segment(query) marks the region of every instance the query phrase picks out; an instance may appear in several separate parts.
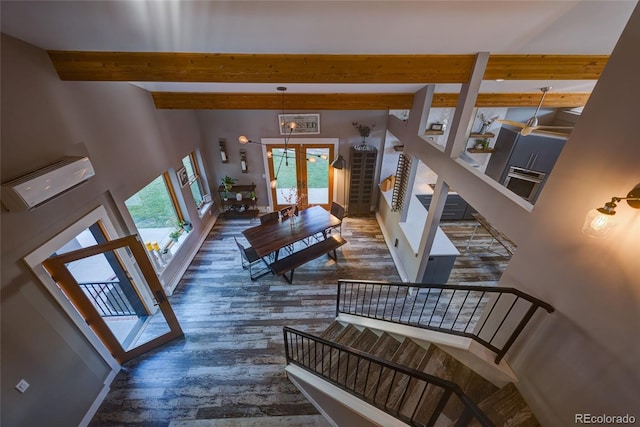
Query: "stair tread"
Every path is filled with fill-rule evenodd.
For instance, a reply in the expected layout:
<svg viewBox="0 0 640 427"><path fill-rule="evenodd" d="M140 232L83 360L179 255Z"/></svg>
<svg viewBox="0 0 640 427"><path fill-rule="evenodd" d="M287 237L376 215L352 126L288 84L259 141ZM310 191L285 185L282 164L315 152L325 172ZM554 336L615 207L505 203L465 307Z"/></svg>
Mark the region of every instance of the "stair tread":
<svg viewBox="0 0 640 427"><path fill-rule="evenodd" d="M436 345L430 345L426 348L408 337L401 341L384 331L380 336L368 328L361 330L350 324L345 326L335 320L320 336L325 339L366 352L372 355L455 383L475 402L480 402L478 406L497 426L512 427L539 427L537 420L513 383L500 389ZM419 424L426 424L430 419L443 393L443 389L432 384L427 384L391 370L334 349L328 350L315 350L310 356L317 358L316 369L354 392L370 404L386 404L388 410L396 413L399 418L407 422L412 418ZM456 396L452 394L435 426L454 426L465 407ZM473 420L469 425L478 426Z"/></svg>
<svg viewBox="0 0 640 427"><path fill-rule="evenodd" d="M516 387L512 382L508 384L485 399L477 406L497 425L527 427L539 426L539 423Z"/></svg>

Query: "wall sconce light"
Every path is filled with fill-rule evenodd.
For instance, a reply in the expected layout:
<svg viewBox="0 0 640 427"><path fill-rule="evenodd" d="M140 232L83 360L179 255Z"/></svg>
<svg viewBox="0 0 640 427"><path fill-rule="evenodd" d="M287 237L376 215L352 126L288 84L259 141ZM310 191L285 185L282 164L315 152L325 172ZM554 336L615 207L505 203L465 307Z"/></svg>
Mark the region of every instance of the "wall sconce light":
<svg viewBox="0 0 640 427"><path fill-rule="evenodd" d="M227 163L229 162L228 157L226 151L226 146L225 148L226 141L224 138L220 138L219 140L220 154L222 163Z"/></svg>
<svg viewBox="0 0 640 427"><path fill-rule="evenodd" d="M626 200L629 206L636 209L640 209L640 184L638 184L628 193L626 197L612 197L610 202L605 203L604 207L594 209L588 212L583 227L582 232L591 237L601 239L605 238L609 232L616 224L615 216L617 204L622 200Z"/></svg>
<svg viewBox="0 0 640 427"><path fill-rule="evenodd" d="M240 161L241 169L242 173L248 173L248 168L246 156L246 150L241 149L240 152Z"/></svg>

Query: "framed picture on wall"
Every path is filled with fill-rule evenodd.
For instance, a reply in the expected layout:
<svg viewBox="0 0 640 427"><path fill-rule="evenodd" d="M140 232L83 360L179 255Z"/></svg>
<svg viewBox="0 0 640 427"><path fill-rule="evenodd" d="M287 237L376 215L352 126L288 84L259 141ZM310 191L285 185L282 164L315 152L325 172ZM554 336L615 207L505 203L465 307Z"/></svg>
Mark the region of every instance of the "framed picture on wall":
<svg viewBox="0 0 640 427"><path fill-rule="evenodd" d="M434 123L430 125L430 130L437 131L443 131L443 124L441 123Z"/></svg>
<svg viewBox="0 0 640 427"><path fill-rule="evenodd" d="M312 113L310 114L279 114L278 116L280 131L280 135L299 134L320 134L320 113ZM291 130L290 123L295 123L295 127Z"/></svg>
<svg viewBox="0 0 640 427"><path fill-rule="evenodd" d="M177 176L181 187L183 187L189 183L189 178L185 167L183 167L177 171Z"/></svg>

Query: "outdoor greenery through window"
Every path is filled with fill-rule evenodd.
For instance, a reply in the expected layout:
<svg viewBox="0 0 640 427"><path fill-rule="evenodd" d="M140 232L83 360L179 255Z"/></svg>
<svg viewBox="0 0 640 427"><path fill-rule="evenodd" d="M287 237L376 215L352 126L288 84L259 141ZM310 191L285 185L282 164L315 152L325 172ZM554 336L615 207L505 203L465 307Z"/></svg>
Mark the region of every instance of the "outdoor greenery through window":
<svg viewBox="0 0 640 427"><path fill-rule="evenodd" d="M165 248L170 239L169 235L177 229L180 220L172 197L168 187L165 175L161 175L124 202L131 215L140 236L145 243L157 243L161 249Z"/></svg>
<svg viewBox="0 0 640 427"><path fill-rule="evenodd" d="M204 197L204 193L202 183L195 156L195 153L192 153L182 159L182 163L185 169L188 180L188 184L195 203L197 208L199 208L203 205Z"/></svg>

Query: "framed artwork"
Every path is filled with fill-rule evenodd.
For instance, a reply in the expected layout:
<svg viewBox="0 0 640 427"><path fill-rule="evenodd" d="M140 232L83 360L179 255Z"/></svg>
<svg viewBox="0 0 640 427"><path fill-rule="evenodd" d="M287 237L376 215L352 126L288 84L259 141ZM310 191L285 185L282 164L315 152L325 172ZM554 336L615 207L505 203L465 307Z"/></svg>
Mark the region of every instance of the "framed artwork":
<svg viewBox="0 0 640 427"><path fill-rule="evenodd" d="M177 176L181 187L183 187L189 183L189 178L185 167L183 167L177 171Z"/></svg>
<svg viewBox="0 0 640 427"><path fill-rule="evenodd" d="M434 123L430 125L430 130L439 131L443 131L443 124L441 123Z"/></svg>
<svg viewBox="0 0 640 427"><path fill-rule="evenodd" d="M309 114L279 114L278 117L280 132L281 135L298 134L320 134L320 113L311 113ZM289 125L291 122L295 123L295 126L292 131Z"/></svg>

